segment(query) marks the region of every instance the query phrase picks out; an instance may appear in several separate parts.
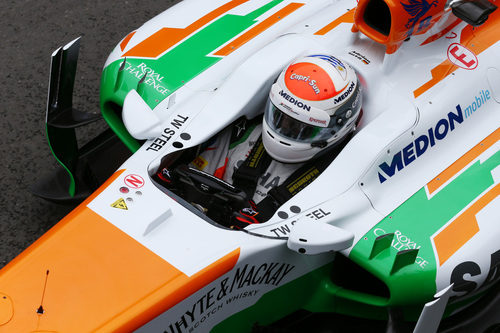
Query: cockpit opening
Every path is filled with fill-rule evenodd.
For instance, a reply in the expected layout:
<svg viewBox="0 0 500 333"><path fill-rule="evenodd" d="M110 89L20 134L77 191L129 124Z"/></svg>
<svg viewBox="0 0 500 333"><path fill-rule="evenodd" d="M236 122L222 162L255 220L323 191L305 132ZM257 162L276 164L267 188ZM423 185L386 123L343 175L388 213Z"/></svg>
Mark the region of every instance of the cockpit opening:
<svg viewBox="0 0 500 333"><path fill-rule="evenodd" d="M218 225L234 229L242 229L251 224L262 223L271 218L279 207L311 183L322 173L344 146L344 142L326 154L305 163L281 163L273 159L267 154L262 142L262 115L252 119L240 118L205 142L190 148L173 152L163 157L159 167L154 173L153 178L162 190L198 215Z"/></svg>

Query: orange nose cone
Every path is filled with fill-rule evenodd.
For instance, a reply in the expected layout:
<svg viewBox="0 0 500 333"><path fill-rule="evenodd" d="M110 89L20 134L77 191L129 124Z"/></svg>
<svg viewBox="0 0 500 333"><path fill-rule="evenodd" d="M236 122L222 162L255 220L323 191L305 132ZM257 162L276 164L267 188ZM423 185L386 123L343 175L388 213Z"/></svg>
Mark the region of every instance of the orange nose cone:
<svg viewBox="0 0 500 333"><path fill-rule="evenodd" d="M199 289L228 271L235 265L238 257L237 251L221 259L193 276L189 277L127 235L86 206L89 198L0 272L0 332L91 332L131 331L141 326Z"/></svg>

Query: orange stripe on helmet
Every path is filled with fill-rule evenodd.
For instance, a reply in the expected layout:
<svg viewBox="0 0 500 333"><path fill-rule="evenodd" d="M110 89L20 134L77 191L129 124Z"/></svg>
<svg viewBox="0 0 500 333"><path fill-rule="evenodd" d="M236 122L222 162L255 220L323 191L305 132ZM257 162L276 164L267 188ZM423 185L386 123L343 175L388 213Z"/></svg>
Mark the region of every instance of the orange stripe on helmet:
<svg viewBox="0 0 500 333"><path fill-rule="evenodd" d="M247 2L249 0L232 0L207 14L185 28L163 28L132 48L122 56L125 57L146 57L155 58L157 57L182 40L221 15L243 3Z"/></svg>
<svg viewBox="0 0 500 333"><path fill-rule="evenodd" d="M261 22L219 50L213 55L217 56L226 56L233 52L257 36L270 27L283 19L304 5L304 3L291 3L271 16Z"/></svg>
<svg viewBox="0 0 500 333"><path fill-rule="evenodd" d="M500 195L500 184L498 184L492 188L465 211L447 226L438 234L433 239L436 249L440 266L443 265L450 257L473 237L479 230L479 226L476 219L476 214Z"/></svg>
<svg viewBox="0 0 500 333"><path fill-rule="evenodd" d="M445 183L457 174L471 162L498 141L500 140L500 129L497 129L477 145L470 150L437 176L427 184L428 192L431 194L435 192L438 189Z"/></svg>

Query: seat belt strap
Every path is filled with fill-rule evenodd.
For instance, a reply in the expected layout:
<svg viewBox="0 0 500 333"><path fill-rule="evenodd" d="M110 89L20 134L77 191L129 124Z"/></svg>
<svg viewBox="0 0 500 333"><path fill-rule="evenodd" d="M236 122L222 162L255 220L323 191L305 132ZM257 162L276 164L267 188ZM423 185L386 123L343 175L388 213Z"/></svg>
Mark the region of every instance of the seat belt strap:
<svg viewBox="0 0 500 333"><path fill-rule="evenodd" d="M326 169L337 156L347 143L353 134L348 136L333 149L325 153L321 156L307 163L298 169L291 175L280 185L270 190L265 198L260 201L257 205L257 211L260 213L258 218L260 222L264 222L271 218L278 208L310 184Z"/></svg>
<svg viewBox="0 0 500 333"><path fill-rule="evenodd" d="M261 135L250 152L249 156L245 160L239 168L233 173L233 185L241 189L247 194L250 199L253 195L257 186L257 182L260 177L270 165L272 159L265 150Z"/></svg>

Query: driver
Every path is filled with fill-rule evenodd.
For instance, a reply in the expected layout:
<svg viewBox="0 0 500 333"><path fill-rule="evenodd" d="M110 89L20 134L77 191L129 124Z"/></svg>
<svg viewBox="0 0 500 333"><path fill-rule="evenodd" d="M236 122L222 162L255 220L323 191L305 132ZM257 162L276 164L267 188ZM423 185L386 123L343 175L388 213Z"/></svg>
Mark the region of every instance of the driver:
<svg viewBox="0 0 500 333"><path fill-rule="evenodd" d="M246 192L249 201L247 207L233 213L230 219L230 227L240 229L251 224L267 221L282 204L309 184L330 164L350 138L360 117L362 100L361 87L355 71L346 63L335 57L328 55L310 55L295 61L282 71L270 92L263 120L241 121L223 131L189 165L225 181ZM161 172L169 172L165 169L158 174L159 179L168 177Z"/></svg>

